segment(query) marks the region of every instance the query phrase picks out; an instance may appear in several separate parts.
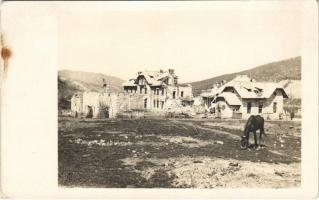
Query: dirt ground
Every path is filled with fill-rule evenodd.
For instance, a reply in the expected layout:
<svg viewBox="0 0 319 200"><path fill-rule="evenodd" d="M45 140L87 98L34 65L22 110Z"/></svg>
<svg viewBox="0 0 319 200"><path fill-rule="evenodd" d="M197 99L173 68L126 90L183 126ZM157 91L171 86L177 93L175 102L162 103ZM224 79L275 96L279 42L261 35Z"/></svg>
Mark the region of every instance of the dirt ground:
<svg viewBox="0 0 319 200"><path fill-rule="evenodd" d="M241 150L239 143L245 121L241 120L183 119L110 119L106 120L90 119L79 119L59 117L58 155L59 171L58 178L60 186L75 187L109 187L132 188L226 188L282 188L299 187L301 183L301 122L295 121L265 121L265 127L266 135L262 142L265 148Z"/></svg>

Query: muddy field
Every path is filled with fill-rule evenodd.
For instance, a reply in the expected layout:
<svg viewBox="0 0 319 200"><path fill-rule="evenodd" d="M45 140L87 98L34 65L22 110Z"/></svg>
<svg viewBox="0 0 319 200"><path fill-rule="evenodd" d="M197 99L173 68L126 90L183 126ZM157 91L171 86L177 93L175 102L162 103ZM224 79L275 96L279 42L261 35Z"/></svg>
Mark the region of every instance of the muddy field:
<svg viewBox="0 0 319 200"><path fill-rule="evenodd" d="M240 138L244 125L244 121L236 120L156 119L114 119L104 120L64 118L59 118L58 154L59 160L58 178L60 186L73 187L96 187L145 188L157 187L164 188L256 188L282 188L299 187L301 179L301 123L294 121L266 121L265 126L266 136L263 141L265 147L258 149L241 150L239 144Z"/></svg>

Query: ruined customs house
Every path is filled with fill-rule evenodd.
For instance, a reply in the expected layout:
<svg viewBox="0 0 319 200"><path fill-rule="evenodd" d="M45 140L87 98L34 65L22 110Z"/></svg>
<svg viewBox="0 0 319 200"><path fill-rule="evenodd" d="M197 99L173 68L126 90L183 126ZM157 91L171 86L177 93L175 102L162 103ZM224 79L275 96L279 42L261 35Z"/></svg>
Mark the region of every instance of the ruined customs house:
<svg viewBox="0 0 319 200"><path fill-rule="evenodd" d="M176 111L183 109L182 107L191 106L193 102L192 88L190 84L178 84L178 78L175 74L173 69L169 69L168 71L150 71L138 72L136 77L130 80L123 84L124 92L134 98L135 97L134 101L138 101L143 104L139 107L135 106L137 108L143 109L155 112L166 112L171 110ZM130 109L135 109L132 105ZM137 97L141 97L137 100L136 99Z"/></svg>
<svg viewBox="0 0 319 200"><path fill-rule="evenodd" d="M76 117L99 118L112 118L116 117L119 108L118 103L119 95L114 93L111 93L108 85L104 83L103 86L102 90L99 92L91 92L89 91L81 93L77 93L72 96L71 101L71 110L74 116Z"/></svg>

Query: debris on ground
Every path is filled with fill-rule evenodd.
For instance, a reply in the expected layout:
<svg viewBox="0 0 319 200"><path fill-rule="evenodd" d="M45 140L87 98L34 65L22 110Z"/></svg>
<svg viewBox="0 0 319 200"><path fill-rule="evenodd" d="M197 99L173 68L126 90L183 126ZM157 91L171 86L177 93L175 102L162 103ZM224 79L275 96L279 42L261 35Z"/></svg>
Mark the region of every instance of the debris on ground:
<svg viewBox="0 0 319 200"><path fill-rule="evenodd" d="M216 141L216 144L220 144L223 145L225 143L222 141Z"/></svg>
<svg viewBox="0 0 319 200"><path fill-rule="evenodd" d="M240 165L237 163L231 163L233 162L229 163L229 166L238 167Z"/></svg>
<svg viewBox="0 0 319 200"><path fill-rule="evenodd" d="M254 178L258 175L251 173L250 172L247 176L247 177L251 177Z"/></svg>
<svg viewBox="0 0 319 200"><path fill-rule="evenodd" d="M283 176L284 174L284 172L280 172L276 171L273 173L280 176Z"/></svg>

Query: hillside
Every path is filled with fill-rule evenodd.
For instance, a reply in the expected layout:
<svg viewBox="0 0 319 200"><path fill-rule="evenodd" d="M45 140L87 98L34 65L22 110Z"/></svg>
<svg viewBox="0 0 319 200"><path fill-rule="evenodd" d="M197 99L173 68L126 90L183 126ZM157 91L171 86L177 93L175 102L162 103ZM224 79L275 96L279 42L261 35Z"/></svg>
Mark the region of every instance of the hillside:
<svg viewBox="0 0 319 200"><path fill-rule="evenodd" d="M122 89L122 84L124 80L113 76L109 76L104 74L98 73L84 72L78 71L62 70L58 72L58 100L59 108L63 108L66 109L70 107L70 100L73 94L77 92L88 91L101 91L103 83L103 77L110 86L110 92L120 92Z"/></svg>
<svg viewBox="0 0 319 200"><path fill-rule="evenodd" d="M285 89L288 96L293 98L296 99L301 99L301 86L302 88L301 80L283 80L279 82Z"/></svg>
<svg viewBox="0 0 319 200"><path fill-rule="evenodd" d="M284 80L301 80L301 57L297 57L289 59L263 65L247 70L235 73L223 75L208 79L196 82L189 83L192 85L193 89L194 97L200 94L201 90L204 90L212 88L213 84L217 82L221 82L223 80L229 81L233 79L237 75L245 75L243 74L249 75L258 81L273 81L278 82Z"/></svg>

